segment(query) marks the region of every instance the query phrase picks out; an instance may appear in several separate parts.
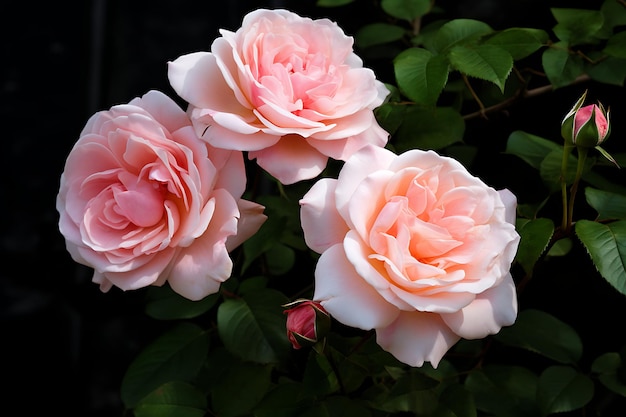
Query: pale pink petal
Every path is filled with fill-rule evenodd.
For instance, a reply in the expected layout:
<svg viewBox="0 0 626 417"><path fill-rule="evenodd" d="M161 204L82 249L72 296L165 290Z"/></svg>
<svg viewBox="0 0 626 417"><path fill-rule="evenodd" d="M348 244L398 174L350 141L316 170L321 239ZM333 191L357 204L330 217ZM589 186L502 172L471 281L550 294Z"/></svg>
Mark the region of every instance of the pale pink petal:
<svg viewBox="0 0 626 417"><path fill-rule="evenodd" d="M420 367L426 362L430 362L435 369L445 354L460 338L450 330L442 320L439 314L416 312L401 312L395 321L388 326L376 329L377 343L385 350L389 352L400 361L414 367Z"/></svg>
<svg viewBox="0 0 626 417"><path fill-rule="evenodd" d="M497 191L505 207L506 212L505 217L506 221L511 224L515 225L516 221L516 217L517 199L515 195L511 191L507 189L502 189Z"/></svg>
<svg viewBox="0 0 626 417"><path fill-rule="evenodd" d="M319 133L308 139L309 143L325 155L337 160L346 160L360 149L368 145L383 147L387 144L390 135L375 122L362 132L355 135L340 139L321 139Z"/></svg>
<svg viewBox="0 0 626 417"><path fill-rule="evenodd" d="M173 101L166 95L159 91L151 90L140 98L136 98L128 103L131 105L136 105L142 108L161 124L170 132L174 132L186 126L190 125L189 119L184 111Z"/></svg>
<svg viewBox="0 0 626 417"><path fill-rule="evenodd" d="M241 244L257 232L268 217L263 213L265 208L264 206L244 199L238 199L238 207L240 215L237 225L237 234L227 238L226 244L227 250L230 252Z"/></svg>
<svg viewBox="0 0 626 417"><path fill-rule="evenodd" d="M320 302L333 318L346 325L366 330L386 326L396 318L399 312L397 308L388 303L369 285L356 273L353 266L348 262L341 244L337 244L329 248L320 256L315 273L315 290L313 299Z"/></svg>
<svg viewBox="0 0 626 417"><path fill-rule="evenodd" d="M369 174L379 170L385 170L392 162L397 157L394 153L384 148L373 146L365 146L356 153L344 164L338 177L338 182L336 190L336 197L337 207L342 216L346 219L350 217L348 206L354 192L361 183Z"/></svg>
<svg viewBox="0 0 626 417"><path fill-rule="evenodd" d="M348 231L348 227L335 208L335 195L336 179L325 178L317 181L303 197L300 201L301 211L300 210L301 223L304 234L305 241L307 246L318 253L321 253L333 245L341 242Z"/></svg>
<svg viewBox="0 0 626 417"><path fill-rule="evenodd" d="M225 281L229 278L232 271L232 261L229 256L225 243L228 237L237 234L237 219L239 213L235 200L223 190L215 190L215 211L206 233L197 239L188 248L183 248L175 260L168 279L170 285L174 291L191 300L199 300L219 290L220 283Z"/></svg>
<svg viewBox="0 0 626 417"><path fill-rule="evenodd" d="M441 317L450 329L459 336L466 339L479 339L499 332L501 327L511 325L516 321L518 306L515 285L513 280L511 274L507 275L502 283L485 291L484 293L478 295L473 302L456 313L442 314Z"/></svg>
<svg viewBox="0 0 626 417"><path fill-rule="evenodd" d="M322 172L326 165L328 158L307 144L305 139L300 136L294 135L283 136L277 144L262 150L251 152L248 154L249 158L257 160L257 164L283 184L292 184L302 180L314 178Z"/></svg>

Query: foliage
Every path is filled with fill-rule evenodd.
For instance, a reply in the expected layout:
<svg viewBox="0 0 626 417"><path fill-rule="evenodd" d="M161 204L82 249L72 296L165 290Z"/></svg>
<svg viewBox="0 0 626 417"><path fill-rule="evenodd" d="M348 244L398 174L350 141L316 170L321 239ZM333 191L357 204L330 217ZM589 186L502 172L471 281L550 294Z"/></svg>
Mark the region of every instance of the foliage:
<svg viewBox="0 0 626 417"><path fill-rule="evenodd" d="M626 398L626 346L607 345L585 339L573 324L558 315L558 303L550 312L524 303L521 294L533 290L532 282L552 279L546 265L556 258L594 266L594 271L583 280L606 283L617 294L626 296L626 188L616 180L620 171L600 153L590 150L585 158L550 132L558 132L570 102L549 116L552 126L536 126L528 119L528 131L518 129L503 139L504 147L493 150L490 138L467 138L468 124L479 119L489 124L491 117L524 101L560 91L572 91L575 98L597 86L609 85L623 92L626 75L626 4L617 0L606 0L596 9L552 8L553 26L494 28L481 20L450 17L431 0L381 0L378 18L355 31L355 43L364 61L389 62L393 78L385 80L392 94L375 112L379 123L392 135L389 147L398 152L414 148L437 150L480 172L475 160L486 152L489 158L504 158L517 173L503 169L493 179L501 186L521 190L520 182L533 185L532 192L519 197L517 228L521 238L513 273L520 296L520 312L515 324L484 340L461 340L434 370L430 365L411 369L377 346L372 333L351 329L334 322L328 334L311 348L292 349L285 330L284 304L311 296L316 255L305 247L298 218L298 202L310 184L281 185L260 171L256 182L272 191L248 190L265 207L268 218L257 234L233 254L236 265L233 277L223 284L220 292L196 302L183 299L166 286L147 290L146 313L167 325L167 332L144 349L130 365L120 388L125 406L136 416L292 417L325 416L531 417L565 413L573 415L600 415L607 397ZM318 0L319 13L365 3L361 0ZM556 302L569 294L565 287L549 295ZM334 176L341 165L330 164L322 176ZM611 156L622 167L626 156L618 151ZM604 145L607 150L624 138L613 136ZM618 116L612 121L617 132L623 119ZM577 208L568 217L566 202ZM581 299L580 308L584 310L591 300ZM608 320L600 310L594 320ZM572 279L572 285L591 285Z"/></svg>

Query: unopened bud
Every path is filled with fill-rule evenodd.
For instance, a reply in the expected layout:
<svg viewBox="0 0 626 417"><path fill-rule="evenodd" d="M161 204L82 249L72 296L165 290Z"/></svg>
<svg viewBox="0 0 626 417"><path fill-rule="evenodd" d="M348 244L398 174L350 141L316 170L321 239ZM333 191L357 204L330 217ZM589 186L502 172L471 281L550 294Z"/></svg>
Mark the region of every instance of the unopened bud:
<svg viewBox="0 0 626 417"><path fill-rule="evenodd" d="M310 300L300 299L285 305L282 307L290 307L283 313L287 314L287 334L292 346L296 349L306 346L311 346L326 335L330 327L330 316L319 302Z"/></svg>

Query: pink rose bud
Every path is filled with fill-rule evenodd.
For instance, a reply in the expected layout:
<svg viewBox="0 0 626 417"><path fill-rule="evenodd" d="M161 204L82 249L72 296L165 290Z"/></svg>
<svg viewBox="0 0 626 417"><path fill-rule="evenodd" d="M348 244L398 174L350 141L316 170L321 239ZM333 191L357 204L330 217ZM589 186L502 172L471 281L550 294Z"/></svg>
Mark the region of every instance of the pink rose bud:
<svg viewBox="0 0 626 417"><path fill-rule="evenodd" d="M315 301L300 299L286 305L283 307L292 307L285 311L287 315L287 334L290 341L295 349L299 349L304 346L310 346L314 344L323 337L328 332L330 325L330 316L321 304Z"/></svg>
<svg viewBox="0 0 626 417"><path fill-rule="evenodd" d="M569 143L578 147L591 148L598 146L610 135L610 112L604 109L601 103L583 106L586 95L586 91L570 111L565 117L562 123L562 137Z"/></svg>

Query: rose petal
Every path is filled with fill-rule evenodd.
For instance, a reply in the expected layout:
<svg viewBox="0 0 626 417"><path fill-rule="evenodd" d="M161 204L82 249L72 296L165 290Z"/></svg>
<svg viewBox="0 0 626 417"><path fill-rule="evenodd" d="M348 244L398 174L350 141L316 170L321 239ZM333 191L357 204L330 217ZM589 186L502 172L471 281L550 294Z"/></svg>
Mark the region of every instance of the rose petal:
<svg viewBox="0 0 626 417"><path fill-rule="evenodd" d="M341 243L331 247L323 253L319 259L315 273L315 291L313 299L320 302L329 313L339 321L349 326L367 330L388 325L397 317L399 310L387 302L355 272L354 267L348 262Z"/></svg>
<svg viewBox="0 0 626 417"><path fill-rule="evenodd" d="M428 360L435 369L445 354L460 338L449 329L442 320L440 315L432 313L412 312L401 312L394 322L385 327L376 329L376 340L379 345L399 360L411 366L420 367Z"/></svg>

